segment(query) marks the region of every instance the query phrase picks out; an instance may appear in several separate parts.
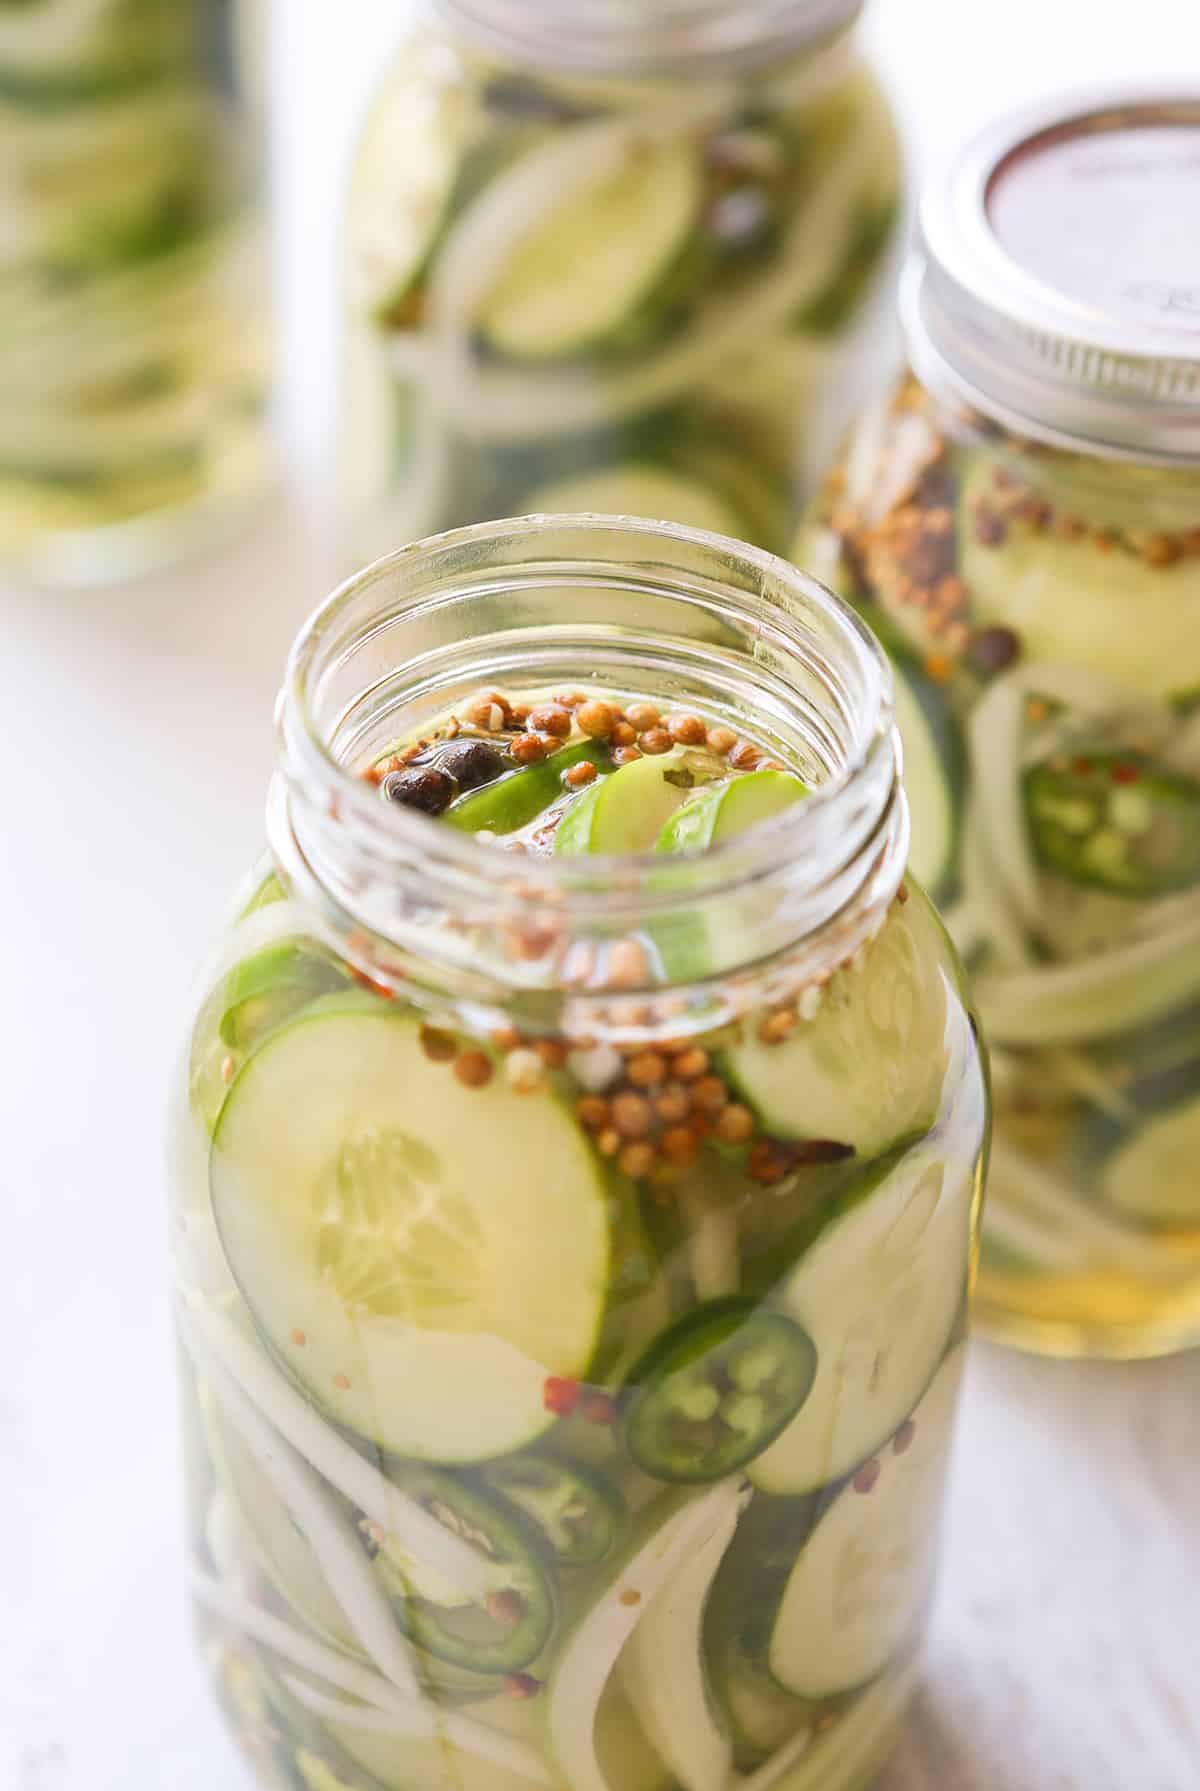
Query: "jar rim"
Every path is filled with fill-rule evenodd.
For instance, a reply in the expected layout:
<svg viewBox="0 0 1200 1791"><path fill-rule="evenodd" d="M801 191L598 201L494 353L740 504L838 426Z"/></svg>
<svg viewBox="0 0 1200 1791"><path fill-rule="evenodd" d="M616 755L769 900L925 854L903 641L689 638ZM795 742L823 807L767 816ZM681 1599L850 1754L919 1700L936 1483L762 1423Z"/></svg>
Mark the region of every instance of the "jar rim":
<svg viewBox="0 0 1200 1791"><path fill-rule="evenodd" d="M288 830L318 881L337 889L340 907L382 938L390 935L355 907L354 893L370 877L421 878L446 903L489 908L500 922L509 905L550 904L579 928L642 925L647 915L737 899L741 892L786 880L798 916L806 900L826 919L852 904L874 875L882 841L892 847L888 861L893 893L907 852L907 812L899 792L890 671L874 638L848 607L803 571L770 553L703 531L623 516L517 517L458 529L404 547L347 579L310 617L293 645L277 713ZM349 757L356 734L342 694L333 700L331 680L365 642L377 651L385 628L514 588L524 591L578 586L700 607L710 602L746 633L748 677L795 680L797 716L812 696L801 673L838 713L824 745L831 771L802 802L689 860L685 892L675 885L652 854L585 858L514 855L417 812L383 802ZM433 706L438 672L446 671L446 650L405 660L401 676ZM447 636L463 659L501 636L464 636L451 627ZM700 667L717 651L673 643L662 650ZM562 636L588 641L587 624L563 623ZM586 647L596 658L610 636L602 624ZM510 898L503 882L518 869L521 894Z"/></svg>
<svg viewBox="0 0 1200 1791"><path fill-rule="evenodd" d="M574 0L569 21L542 0L436 0L437 10L446 23L496 54L515 56L543 70L587 76L660 75L712 65L728 70L757 65L820 43L852 24L862 12L866 0L752 0L740 6L721 0L597 0Z"/></svg>

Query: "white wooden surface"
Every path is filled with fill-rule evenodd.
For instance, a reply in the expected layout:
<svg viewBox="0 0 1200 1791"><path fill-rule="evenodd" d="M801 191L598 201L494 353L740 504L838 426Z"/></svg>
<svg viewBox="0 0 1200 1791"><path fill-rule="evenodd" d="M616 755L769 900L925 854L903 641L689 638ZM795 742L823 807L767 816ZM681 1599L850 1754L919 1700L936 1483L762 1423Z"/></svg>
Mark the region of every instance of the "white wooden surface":
<svg viewBox="0 0 1200 1791"><path fill-rule="evenodd" d="M0 940L0 1211L0 1786L0 1791L245 1791L245 1781L191 1660L183 1599L164 1245L161 1118L167 1077L187 1010L189 977L231 885L255 850L271 745L271 706L287 641L321 581L294 519L279 516L222 554L155 583L83 599L0 593ZM1200 1356L1123 1369L1037 1363L976 1347L950 1505L946 1567L925 1691L880 1791L1198 1791L1200 1778ZM936 147L989 109L1062 81L1152 69L1200 76L1200 11L1191 0L883 0L875 27L925 148ZM330 190L324 157L330 67L347 14L318 0L289 0L283 260L292 277L287 333L297 373L319 364L321 278L311 264ZM295 463L312 474L325 434L314 380L296 377L289 412Z"/></svg>

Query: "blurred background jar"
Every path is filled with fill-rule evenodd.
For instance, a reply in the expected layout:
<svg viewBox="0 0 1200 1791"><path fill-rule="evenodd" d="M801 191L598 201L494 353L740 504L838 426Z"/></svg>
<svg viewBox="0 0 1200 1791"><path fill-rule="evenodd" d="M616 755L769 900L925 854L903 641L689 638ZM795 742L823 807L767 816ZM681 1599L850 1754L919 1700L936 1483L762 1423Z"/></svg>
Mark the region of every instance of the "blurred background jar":
<svg viewBox="0 0 1200 1791"><path fill-rule="evenodd" d="M513 513L588 509L663 517L785 549L795 526L799 493L830 452L887 346L902 180L899 146L888 103L859 54L855 31L862 0L758 0L736 7L707 0L595 0L560 12L533 0L442 0L428 7L381 79L362 133L346 200L340 488L347 552L366 558L435 529Z"/></svg>
<svg viewBox="0 0 1200 1791"><path fill-rule="evenodd" d="M0 6L0 568L52 583L99 583L172 558L199 540L263 488L269 470L263 426L268 374L261 230L261 111L259 74L246 66L247 47L263 42L263 0L61 0L25 0Z"/></svg>
<svg viewBox="0 0 1200 1791"><path fill-rule="evenodd" d="M894 653L915 837L914 869L940 901L969 965L994 1056L997 1128L977 1315L991 1333L1050 1352L1140 1356L1200 1342L1200 377L1200 295L1194 249L1200 224L1200 96L1103 95L1008 119L976 141L926 196L922 251L902 296L913 371L860 420L794 551L798 560L850 596Z"/></svg>

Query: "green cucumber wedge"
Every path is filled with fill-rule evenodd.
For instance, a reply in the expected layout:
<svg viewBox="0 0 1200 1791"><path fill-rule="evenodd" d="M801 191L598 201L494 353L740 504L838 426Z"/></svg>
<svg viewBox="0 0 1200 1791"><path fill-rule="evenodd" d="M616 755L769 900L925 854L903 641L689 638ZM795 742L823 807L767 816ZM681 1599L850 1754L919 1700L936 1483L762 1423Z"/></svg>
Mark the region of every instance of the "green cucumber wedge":
<svg viewBox="0 0 1200 1791"><path fill-rule="evenodd" d="M966 755L960 732L940 689L909 659L893 653L895 720L904 748L904 784L911 816L912 834L909 869L936 903L953 894L956 881L962 811L966 785Z"/></svg>
<svg viewBox="0 0 1200 1791"><path fill-rule="evenodd" d="M444 814L442 821L463 831L476 832L486 830L503 836L527 826L564 794L563 773L585 759L606 770L611 766L609 749L602 743L590 740L575 742L551 754L538 764L511 772L458 798Z"/></svg>
<svg viewBox="0 0 1200 1791"><path fill-rule="evenodd" d="M631 136L619 162L545 216L518 245L484 302L478 322L483 337L493 351L513 359L544 362L575 356L600 347L640 308L684 252L698 222L704 194L704 175L698 146L688 136L655 142Z"/></svg>
<svg viewBox="0 0 1200 1791"><path fill-rule="evenodd" d="M698 792L678 807L659 834L655 847L656 853L675 854L704 851L787 809L807 795L806 786L797 778L785 772L766 770L746 774Z"/></svg>
<svg viewBox="0 0 1200 1791"><path fill-rule="evenodd" d="M1166 696L1200 682L1200 563L1193 556L1166 568L1149 566L1133 553L1114 548L1105 551L1090 538L1066 541L1019 521L1009 522L1003 545L990 547L979 540L975 524L975 505L992 497L991 457L983 456L964 478L959 503L960 575L970 592L975 623L1008 626L1020 637L1025 660L1074 663L1149 696Z"/></svg>
<svg viewBox="0 0 1200 1791"><path fill-rule="evenodd" d="M542 1400L546 1378L585 1375L604 1317L612 1255L608 1183L566 1107L550 1092L531 1100L498 1080L470 1092L422 1051L417 1022L368 997L337 996L315 1004L294 1022L272 1033L236 1077L221 1113L212 1146L210 1181L215 1218L229 1264L264 1339L330 1418L398 1455L449 1462L487 1459L529 1443L553 1421ZM496 1200L497 1173L511 1165L510 1194Z"/></svg>
<svg viewBox="0 0 1200 1791"><path fill-rule="evenodd" d="M871 1165L838 1199L830 1216L776 1290L775 1302L807 1332L817 1346L817 1375L806 1402L777 1440L746 1469L756 1486L771 1494L800 1495L834 1482L869 1458L908 1418L950 1344L965 1298L973 1202L961 1178L974 1176L973 1166L956 1162L935 1133Z"/></svg>
<svg viewBox="0 0 1200 1791"><path fill-rule="evenodd" d="M1189 1097L1147 1117L1130 1134L1118 1128L1116 1140L1092 1165L1088 1180L1107 1206L1135 1224L1157 1228L1195 1227L1200 1221L1200 1096L1193 1092ZM1112 1133L1112 1123L1102 1118L1098 1123L1105 1133Z"/></svg>
<svg viewBox="0 0 1200 1791"><path fill-rule="evenodd" d="M683 473L648 462L634 461L567 477L535 490L523 502L530 513L595 513L648 517L738 538L747 531L738 510L717 489Z"/></svg>
<svg viewBox="0 0 1200 1791"><path fill-rule="evenodd" d="M941 1365L903 1431L866 1474L845 1487L822 1516L788 1578L771 1631L768 1662L773 1675L786 1689L803 1698L819 1699L847 1692L874 1680L916 1635L931 1596L938 1546L938 1524L966 1347L960 1344Z"/></svg>
<svg viewBox="0 0 1200 1791"><path fill-rule="evenodd" d="M555 853L566 855L600 854L617 855L650 851L667 821L687 796L689 783L678 752L659 756L645 756L620 767L611 777L592 785L566 813L555 834Z"/></svg>
<svg viewBox="0 0 1200 1791"><path fill-rule="evenodd" d="M725 1072L759 1116L765 1132L780 1139L822 1139L849 1146L866 1162L903 1138L930 1128L938 1115L947 1068L948 989L934 935L940 923L914 889L906 904L893 906L880 932L864 947L861 963L841 968L825 987L814 1018L802 1019L782 1043L767 1043L753 1029L722 1055Z"/></svg>

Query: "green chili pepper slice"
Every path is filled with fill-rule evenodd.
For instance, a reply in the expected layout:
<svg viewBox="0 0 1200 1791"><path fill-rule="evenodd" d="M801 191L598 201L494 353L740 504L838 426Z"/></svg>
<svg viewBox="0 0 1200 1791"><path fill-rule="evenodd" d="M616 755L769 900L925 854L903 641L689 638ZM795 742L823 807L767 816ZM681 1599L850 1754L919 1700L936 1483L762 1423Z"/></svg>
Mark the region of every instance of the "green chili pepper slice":
<svg viewBox="0 0 1200 1791"><path fill-rule="evenodd" d="M674 1483L695 1484L713 1482L746 1465L779 1435L803 1404L815 1379L818 1352L809 1336L784 1314L758 1309L752 1301L735 1296L706 1304L684 1318L654 1344L631 1374L624 1409L624 1441L632 1460L651 1476Z"/></svg>
<svg viewBox="0 0 1200 1791"><path fill-rule="evenodd" d="M602 771L611 770L611 753L604 743L592 739L575 742L551 754L539 763L507 774L458 798L440 818L443 823L468 832L488 830L503 836L527 825L565 793L562 781L562 772L587 759Z"/></svg>
<svg viewBox="0 0 1200 1791"><path fill-rule="evenodd" d="M344 986L349 979L332 958L300 940L286 940L265 948L235 967L225 979L220 992L222 1011L218 1029L221 1040L230 1051L246 1050L277 1025L316 998Z"/></svg>
<svg viewBox="0 0 1200 1791"><path fill-rule="evenodd" d="M487 1487L516 1507L539 1529L560 1566L579 1567L596 1564L610 1553L624 1525L625 1509L619 1493L604 1480L576 1464L537 1454L524 1454L494 1462L482 1471Z"/></svg>
<svg viewBox="0 0 1200 1791"><path fill-rule="evenodd" d="M1077 883L1093 886L1123 897L1152 898L1190 888L1200 881L1200 781L1166 768L1137 751L1075 751L1029 769L1024 778L1025 807L1034 851L1042 864Z"/></svg>
<svg viewBox="0 0 1200 1791"><path fill-rule="evenodd" d="M449 1588L443 1603L419 1564L408 1560L369 1524L360 1525L364 1542L402 1630L421 1648L438 1659L485 1674L509 1674L528 1666L543 1652L557 1624L558 1606L555 1584L536 1533L510 1505L502 1505L447 1471L388 1459L387 1477L448 1529L480 1550L498 1565L497 1584L482 1603L458 1601Z"/></svg>

